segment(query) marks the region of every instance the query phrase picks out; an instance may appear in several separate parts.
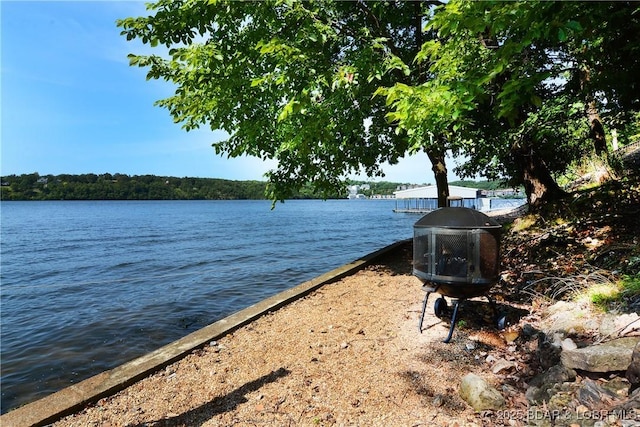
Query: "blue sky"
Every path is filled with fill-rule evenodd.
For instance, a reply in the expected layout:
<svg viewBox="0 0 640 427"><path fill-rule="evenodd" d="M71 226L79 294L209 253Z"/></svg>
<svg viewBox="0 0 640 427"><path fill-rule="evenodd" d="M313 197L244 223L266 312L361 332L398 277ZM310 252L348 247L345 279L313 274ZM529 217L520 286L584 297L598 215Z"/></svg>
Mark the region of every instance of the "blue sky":
<svg viewBox="0 0 640 427"><path fill-rule="evenodd" d="M225 132L206 129L188 132L173 122L167 110L153 105L155 101L173 94L173 88L170 84L146 79L145 70L128 65L127 54L150 52L149 48L136 41L127 42L114 23L117 19L146 14L143 1L2 1L0 5L1 25L1 71L0 80L1 102L1 151L0 174L5 175L37 172L42 174L122 173L132 175L151 174L163 176L220 178L236 180L264 180L263 174L276 166L274 162L251 158L230 159L215 154L210 143L226 138ZM434 182L426 154L403 159L398 165L384 167L386 181L414 183Z"/></svg>

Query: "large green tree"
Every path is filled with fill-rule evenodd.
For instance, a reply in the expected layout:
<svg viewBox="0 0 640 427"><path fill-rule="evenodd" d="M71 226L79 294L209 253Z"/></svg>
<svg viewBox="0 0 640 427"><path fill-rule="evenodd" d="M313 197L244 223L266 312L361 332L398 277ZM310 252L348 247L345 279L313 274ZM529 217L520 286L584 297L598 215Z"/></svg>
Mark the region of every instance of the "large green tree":
<svg viewBox="0 0 640 427"><path fill-rule="evenodd" d="M418 134L440 129L449 129L449 147L469 157L469 162L460 169L463 174L472 175L479 173L492 178L499 174L525 186L530 204L534 208L563 195L553 176L564 171L572 161L585 154L591 143L599 153L604 150L604 120L626 127L638 105L638 53L640 36L638 5L628 2L514 2L494 1L474 2L451 0L438 11L429 23L429 29L437 33L433 40L426 41L416 60L427 63L433 78L420 85L409 87L400 84L379 90L395 108L389 117L409 133Z"/></svg>
<svg viewBox="0 0 640 427"><path fill-rule="evenodd" d="M277 160L277 168L268 172L270 198L283 201L309 182L319 191L330 194L343 187L343 179L352 173L363 171L370 177L384 176L380 166L383 162L395 163L405 154L424 150L431 160L443 205L448 194L445 162L446 134L423 134L419 140L388 120L390 106L382 96L373 96L378 89L399 83L410 87L432 78L424 63L415 63L414 58L430 35L422 31L436 2L290 1L231 2L192 0L161 0L148 6L151 16L122 19L118 23L128 40L137 38L152 46L166 46L165 55L130 55L130 64L148 68L148 78L168 80L176 85L175 95L157 102L188 130L202 126L228 131L230 139L212 144L217 153L232 156L249 155Z"/></svg>
<svg viewBox="0 0 640 427"><path fill-rule="evenodd" d="M148 68L148 78L167 79L177 86L174 96L157 102L188 130L204 125L228 131L230 139L214 144L215 151L231 156L250 155L278 160L277 168L269 172L269 196L274 200L287 198L308 183L328 195L341 187L344 176L362 169L370 176L382 176L381 162L395 163L402 155L423 150L430 156L442 206L448 193L444 155L449 150L470 160L458 170L468 176L505 177L525 187L532 208L564 195L554 177L593 146L599 154L606 149L605 128L636 129L639 106L640 13L637 2L507 2L501 1L395 2L271 1L261 2L179 1L161 0L149 6L152 16L124 19L118 22L128 39L138 38L152 46L165 45L166 55L130 56L132 64Z"/></svg>

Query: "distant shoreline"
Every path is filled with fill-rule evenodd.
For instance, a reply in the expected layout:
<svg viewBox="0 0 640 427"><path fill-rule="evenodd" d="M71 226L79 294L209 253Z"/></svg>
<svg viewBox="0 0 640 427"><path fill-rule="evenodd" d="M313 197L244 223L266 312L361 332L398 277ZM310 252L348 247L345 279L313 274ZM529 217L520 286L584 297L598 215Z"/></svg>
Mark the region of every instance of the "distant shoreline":
<svg viewBox="0 0 640 427"><path fill-rule="evenodd" d="M215 178L172 177L151 175L101 174L79 174L40 175L36 172L31 174L13 175L5 175L0 178L0 201L61 200L270 200L266 197L267 181L240 181ZM399 188L408 184L383 181L371 182L348 180L347 184L353 185L366 184L366 198L389 198ZM346 187L344 193L320 194L306 186L292 195L291 199L345 199L349 196ZM494 190L500 187L500 181L453 181L449 185L471 186L481 189Z"/></svg>

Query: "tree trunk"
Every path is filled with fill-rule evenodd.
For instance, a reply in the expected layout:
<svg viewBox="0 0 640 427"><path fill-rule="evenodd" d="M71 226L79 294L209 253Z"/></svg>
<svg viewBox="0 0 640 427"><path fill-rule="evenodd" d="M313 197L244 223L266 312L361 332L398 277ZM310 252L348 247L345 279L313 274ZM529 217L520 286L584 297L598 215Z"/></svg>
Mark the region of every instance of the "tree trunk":
<svg viewBox="0 0 640 427"><path fill-rule="evenodd" d="M587 117L590 129L590 136L593 141L595 151L598 156L602 156L607 151L605 135L604 129L597 109L596 103L588 87L588 84L590 80L590 70L584 66L580 72L580 86L582 91L585 92L586 110Z"/></svg>
<svg viewBox="0 0 640 427"><path fill-rule="evenodd" d="M438 198L438 208L447 207L448 204L449 190L446 164L445 161L445 150L437 147L429 147L426 151L432 165L432 169L436 183ZM413 57L422 49L423 41L423 21L422 6L419 2L415 2L415 23L416 39L415 50ZM422 62L418 60L418 80L423 78L423 71ZM442 141L442 144L438 144L441 148L446 146L446 141Z"/></svg>
<svg viewBox="0 0 640 427"><path fill-rule="evenodd" d="M530 209L536 211L547 202L559 199L567 195L557 184L543 160L537 156L531 147L514 149L512 153L521 175Z"/></svg>
<svg viewBox="0 0 640 427"><path fill-rule="evenodd" d="M438 207L446 207L449 194L447 171L445 161L445 151L434 150L434 149L427 150L427 154L431 162L437 187L438 201Z"/></svg>
<svg viewBox="0 0 640 427"><path fill-rule="evenodd" d="M607 151L606 146L606 141L605 136L604 129L602 124L594 101L589 101L587 108L587 114L590 127L590 135L593 141L595 151L598 156L602 156Z"/></svg>

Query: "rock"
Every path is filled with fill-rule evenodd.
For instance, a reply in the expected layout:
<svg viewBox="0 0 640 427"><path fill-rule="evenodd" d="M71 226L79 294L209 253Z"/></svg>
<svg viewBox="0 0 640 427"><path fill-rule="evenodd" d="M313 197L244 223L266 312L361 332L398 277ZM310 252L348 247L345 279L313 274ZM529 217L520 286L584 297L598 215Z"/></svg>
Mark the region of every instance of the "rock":
<svg viewBox="0 0 640 427"><path fill-rule="evenodd" d="M508 384L502 384L502 391L503 395L514 397L512 396L518 396L521 392L516 388Z"/></svg>
<svg viewBox="0 0 640 427"><path fill-rule="evenodd" d="M625 380L624 377L612 375L606 380L602 379L601 385L612 393L621 398L629 396L631 392L628 381Z"/></svg>
<svg viewBox="0 0 640 427"><path fill-rule="evenodd" d="M574 390L565 390L564 387L560 387L557 385L553 387L550 393L550 397L548 401L547 406L551 411L560 411L564 410L569 407L572 402L573 402L575 397Z"/></svg>
<svg viewBox="0 0 640 427"><path fill-rule="evenodd" d="M549 307L545 310L545 314L548 316L552 316L556 314L561 312L565 312L571 310L575 305L575 304L565 301L559 301Z"/></svg>
<svg viewBox="0 0 640 427"><path fill-rule="evenodd" d="M556 347L562 347L562 343L565 338L566 332L564 331L558 331L560 332L555 332L552 334L552 338L550 340L552 344Z"/></svg>
<svg viewBox="0 0 640 427"><path fill-rule="evenodd" d="M536 352L539 362L543 369L547 369L555 365L560 361L561 347L554 345L554 343L547 338L546 334L542 333L538 333L538 347Z"/></svg>
<svg viewBox="0 0 640 427"><path fill-rule="evenodd" d="M572 382L576 380L577 373L574 370L560 364L558 364L548 369L544 372L534 377L529 383L529 385L536 386L540 386L544 385L549 386L558 383L568 382Z"/></svg>
<svg viewBox="0 0 640 427"><path fill-rule="evenodd" d="M529 323L527 323L522 326L521 333L524 338L527 339L531 338L536 335L539 331Z"/></svg>
<svg viewBox="0 0 640 427"><path fill-rule="evenodd" d="M630 385L630 390L632 391L640 388L640 341L634 348L632 355L631 362L628 367L625 374L625 378L629 381Z"/></svg>
<svg viewBox="0 0 640 427"><path fill-rule="evenodd" d="M636 410L640 409L640 387L630 394L628 398L613 409L615 409L628 411L632 410Z"/></svg>
<svg viewBox="0 0 640 427"><path fill-rule="evenodd" d="M542 403L548 401L551 397L553 387L557 384L576 381L576 372L573 370L559 364L552 367L532 379L529 383L529 387L526 392L525 396L530 404Z"/></svg>
<svg viewBox="0 0 640 427"><path fill-rule="evenodd" d="M508 361L502 358L501 358L496 361L492 368L492 372L495 374L499 374L498 373L504 370L509 370L516 367L516 363L512 361Z"/></svg>
<svg viewBox="0 0 640 427"><path fill-rule="evenodd" d="M574 341L569 338L565 338L561 343L561 347L563 351L567 351L574 350L578 347L577 346Z"/></svg>
<svg viewBox="0 0 640 427"><path fill-rule="evenodd" d="M475 374L469 373L462 378L462 380L459 393L462 399L470 405L477 411L490 410L497 410L503 408L505 404L505 401L503 397L496 389L492 387L483 379Z"/></svg>
<svg viewBox="0 0 640 427"><path fill-rule="evenodd" d="M544 331L548 333L561 332L580 333L598 329L600 325L598 319L593 317L587 308L583 308L578 304L564 301L560 301L546 309L545 317L541 324Z"/></svg>
<svg viewBox="0 0 640 427"><path fill-rule="evenodd" d="M615 323L616 315L610 313L606 313L603 317L600 324L599 331L600 335L605 336L613 336L617 334Z"/></svg>
<svg viewBox="0 0 640 427"><path fill-rule="evenodd" d="M549 395L546 390L544 390L539 387L531 386L527 388L525 393L525 397L530 405L533 405L539 403L545 402L549 399Z"/></svg>
<svg viewBox="0 0 640 427"><path fill-rule="evenodd" d="M438 394L433 398L432 403L433 406L438 407L442 406L445 403L444 396L440 394Z"/></svg>
<svg viewBox="0 0 640 427"><path fill-rule="evenodd" d="M530 387L527 391L525 395L531 405L541 404L549 410L563 410L570 406L574 406L575 399L575 395L579 386L577 383L567 382L546 385L540 388L534 387Z"/></svg>
<svg viewBox="0 0 640 427"><path fill-rule="evenodd" d="M603 316L600 326L599 331L601 335L617 337L632 336L636 336L640 335L640 316L636 313L629 313L618 315L608 313Z"/></svg>
<svg viewBox="0 0 640 427"><path fill-rule="evenodd" d="M577 393L578 401L583 405L592 410L610 408L617 402L617 395L596 382L587 378L583 382Z"/></svg>
<svg viewBox="0 0 640 427"><path fill-rule="evenodd" d="M638 342L634 348L632 352L632 361L640 361L640 342Z"/></svg>
<svg viewBox="0 0 640 427"><path fill-rule="evenodd" d="M613 340L606 343L562 352L561 357L562 364L568 368L584 370L590 372L600 372L625 371L630 366L633 349L640 340L638 337L626 337Z"/></svg>

